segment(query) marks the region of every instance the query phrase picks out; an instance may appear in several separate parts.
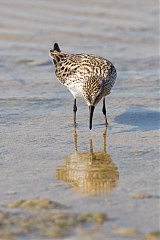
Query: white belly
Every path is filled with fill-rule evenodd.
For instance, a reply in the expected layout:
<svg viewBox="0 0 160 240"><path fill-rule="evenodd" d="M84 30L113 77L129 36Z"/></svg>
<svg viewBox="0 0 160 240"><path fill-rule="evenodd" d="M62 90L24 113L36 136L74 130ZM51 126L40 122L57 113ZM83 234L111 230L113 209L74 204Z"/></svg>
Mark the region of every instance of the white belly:
<svg viewBox="0 0 160 240"><path fill-rule="evenodd" d="M75 98L79 97L83 97L82 90L83 92L83 90L82 86L78 85L80 86L76 85L78 86L68 87L68 88L70 92L71 92L74 97Z"/></svg>

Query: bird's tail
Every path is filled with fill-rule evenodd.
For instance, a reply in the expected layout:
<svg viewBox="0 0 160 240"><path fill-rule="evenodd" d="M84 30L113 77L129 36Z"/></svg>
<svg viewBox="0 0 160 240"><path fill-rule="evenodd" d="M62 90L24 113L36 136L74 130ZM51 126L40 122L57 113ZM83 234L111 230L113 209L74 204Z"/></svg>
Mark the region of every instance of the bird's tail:
<svg viewBox="0 0 160 240"><path fill-rule="evenodd" d="M54 46L53 50L58 52L62 52L61 51L59 47L58 43L55 43Z"/></svg>
<svg viewBox="0 0 160 240"><path fill-rule="evenodd" d="M66 54L62 53L59 47L58 43L55 43L53 47L54 48L49 51L49 55L52 59L55 65L57 65L61 58L61 57L65 55Z"/></svg>

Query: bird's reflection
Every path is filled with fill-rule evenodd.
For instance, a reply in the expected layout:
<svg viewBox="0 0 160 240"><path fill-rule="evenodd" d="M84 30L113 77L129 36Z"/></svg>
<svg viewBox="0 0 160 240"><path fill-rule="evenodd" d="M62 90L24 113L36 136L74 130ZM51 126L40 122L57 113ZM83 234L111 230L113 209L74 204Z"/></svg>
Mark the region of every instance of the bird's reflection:
<svg viewBox="0 0 160 240"><path fill-rule="evenodd" d="M90 139L90 152L79 152L77 149L77 136L76 131L74 135L75 149L75 153L67 157L63 165L57 167L57 179L62 180L72 185L74 189L82 193L92 195L96 195L106 193L116 186L119 176L118 170L116 166L113 162L109 154L107 154L106 147L106 130L103 135L104 139L104 151L100 151L94 152L93 150L92 139Z"/></svg>

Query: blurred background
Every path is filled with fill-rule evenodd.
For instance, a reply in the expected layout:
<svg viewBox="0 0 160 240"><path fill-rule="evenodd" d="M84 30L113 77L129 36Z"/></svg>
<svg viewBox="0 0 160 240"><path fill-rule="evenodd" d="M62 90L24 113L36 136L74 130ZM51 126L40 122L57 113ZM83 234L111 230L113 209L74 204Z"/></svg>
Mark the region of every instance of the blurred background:
<svg viewBox="0 0 160 240"><path fill-rule="evenodd" d="M152 84L145 78L151 79L151 75L157 76L158 66L157 68L158 46L158 0L148 1L141 1L141 5L138 1L123 1L119 0L109 1L97 0L81 1L75 1L69 0L65 1L37 0L33 1L17 0L13 2L8 0L4 1L1 0L0 17L0 43L1 57L0 61L1 65L1 82L2 96L15 96L32 94L35 95L41 95L45 94L42 90L47 92L46 95L49 96L50 92L46 82L52 89L53 74L48 74L49 70L53 73L52 67L46 68L34 68L38 63L44 66L51 64L48 54L49 49L52 48L54 42L58 42L63 52L72 53L80 53L84 52L91 53L105 57L111 60L117 66L119 83L123 78L123 83L129 79L132 85L134 84L133 78L137 77L142 78L148 82L150 89ZM32 82L32 89L27 89L27 85ZM134 90L130 89L131 93ZM36 86L33 86L34 82Z"/></svg>

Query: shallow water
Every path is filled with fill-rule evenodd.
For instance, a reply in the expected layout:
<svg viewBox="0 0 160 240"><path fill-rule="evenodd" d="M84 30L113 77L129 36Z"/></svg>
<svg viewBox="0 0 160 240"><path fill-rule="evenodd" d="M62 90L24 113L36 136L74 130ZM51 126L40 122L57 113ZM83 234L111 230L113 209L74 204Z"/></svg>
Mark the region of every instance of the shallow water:
<svg viewBox="0 0 160 240"><path fill-rule="evenodd" d="M88 233L92 239L127 239L139 239L138 233L125 235L125 231L117 230L134 228L141 233L141 237L150 232L158 230L159 183L158 162L159 155L158 142L159 115L158 94L158 1L129 1L75 1L71 0L63 1L31 1L21 0L12 1L1 1L0 16L0 49L1 53L0 64L0 161L0 203L26 198L43 197L60 202L68 206L70 212L103 212L112 220L104 222L102 226L92 233L87 230L71 235L66 239L81 239L82 236L88 240ZM79 53L84 52L96 54L107 58L113 62L117 69L118 75L117 81L110 96L107 97L107 108L109 125L106 142L106 153L104 149L104 122L100 103L96 108L93 121L93 129L91 133L88 128L88 109L83 100L78 100L77 153L75 149L72 110L73 99L69 92L56 80L53 67L48 55L49 50L55 41L59 43L62 50L71 53ZM94 153L98 160L92 160Z"/></svg>

